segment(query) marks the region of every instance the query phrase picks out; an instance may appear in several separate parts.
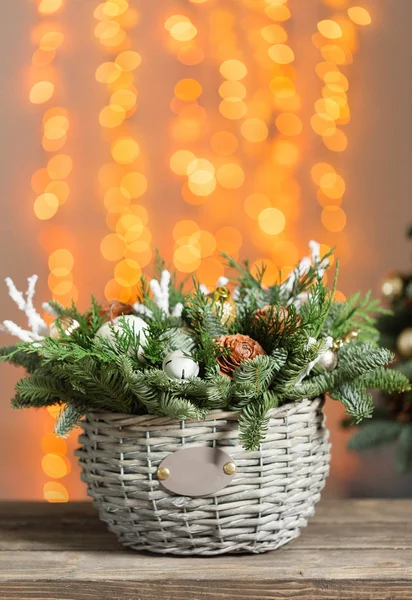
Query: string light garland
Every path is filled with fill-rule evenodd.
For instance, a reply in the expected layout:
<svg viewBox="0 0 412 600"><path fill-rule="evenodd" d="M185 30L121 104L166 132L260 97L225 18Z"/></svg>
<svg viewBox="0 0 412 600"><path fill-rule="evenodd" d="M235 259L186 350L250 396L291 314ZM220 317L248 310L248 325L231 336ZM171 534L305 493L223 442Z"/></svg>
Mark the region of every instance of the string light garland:
<svg viewBox="0 0 412 600"><path fill-rule="evenodd" d="M140 203L148 188L148 181L140 167L145 163L142 159L142 150L129 122L136 110L138 91L135 84L135 73L142 61L140 54L134 50L130 33L138 23L140 13L126 0L105 0L94 9L95 24L94 34L101 47L110 59L98 66L95 73L96 81L105 85L109 94L109 102L100 110L99 121L102 128L103 136L110 144L111 161L102 166L98 175L98 179L107 215L107 225L110 231L101 242L101 253L106 260L115 263L113 277L106 285L105 294L108 301L116 298L125 302L132 300L135 294L134 289L140 278L141 268L147 265L152 258L151 241L151 234L147 226L148 220L148 212Z"/></svg>
<svg viewBox="0 0 412 600"><path fill-rule="evenodd" d="M311 126L316 135L320 136L326 149L330 152L341 153L347 149L348 141L344 128L350 122L350 108L348 98L349 84L347 68L352 64L358 45L358 34L356 26L367 25L371 23L370 13L364 8L359 6L350 6L349 0L323 0L323 4L332 12L317 23L317 32L312 38L314 44L320 51L323 60L316 65L316 72L322 83L322 96L315 102L315 112L311 119ZM334 164L334 159L328 157L327 162L319 162L314 165L311 171L312 178L317 187L317 197L322 209L321 220L325 229L333 234L344 231L347 219L346 214L342 206L346 187L345 179Z"/></svg>
<svg viewBox="0 0 412 600"><path fill-rule="evenodd" d="M69 113L66 109L56 104L59 95L57 67L55 61L58 51L64 43L65 37L64 29L54 17L64 9L64 0L39 0L37 4L39 22L32 33L32 41L36 48L32 56L31 85L29 96L30 102L42 109L42 145L47 157L45 165L33 174L31 184L34 194L33 210L35 215L43 225L39 235L40 242L49 255L48 260L49 272L48 285L54 299L65 305L78 298L78 293L73 281L74 256L70 248L60 246L66 238L66 230L60 226L57 230L48 222L53 220L69 198L70 190L67 180L72 170L72 160L65 151L70 125ZM42 467L44 473L50 481L46 481L43 488L43 498L50 502L65 502L69 500L69 494L66 486L60 481L71 471L71 465L66 455L67 451L67 444L52 433L46 433L42 439L43 458ZM59 407L50 407L48 411L52 417L59 411ZM45 429L50 430L52 421L47 419Z"/></svg>

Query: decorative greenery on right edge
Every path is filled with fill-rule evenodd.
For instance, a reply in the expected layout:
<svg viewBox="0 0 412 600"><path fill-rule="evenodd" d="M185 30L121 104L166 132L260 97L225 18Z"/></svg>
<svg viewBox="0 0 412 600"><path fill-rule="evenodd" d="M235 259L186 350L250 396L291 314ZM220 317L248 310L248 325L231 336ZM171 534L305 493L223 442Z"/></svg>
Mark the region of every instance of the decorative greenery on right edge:
<svg viewBox="0 0 412 600"><path fill-rule="evenodd" d="M64 308L53 302L44 306L56 318L49 328L32 307L33 289L26 299L8 279L10 293L28 317L30 330L24 330L7 320L2 327L26 340L1 350L2 360L25 368L29 375L17 383L13 407L19 408L61 405L55 432L64 437L88 411L105 411L139 415L146 414L162 415L175 419L202 419L212 409L240 411L240 439L247 450L257 449L265 437L269 410L282 404L320 396L326 392L345 406L347 413L356 424L372 416L373 402L369 389L376 388L392 391L410 389L409 380L399 372L385 369L394 357L390 351L378 346L374 315L383 311L376 300L356 294L344 302L335 302L337 272L331 290L323 283L330 256L319 257L319 245L311 242L312 256L302 260L287 279L264 286L265 266L253 273L247 261L240 264L228 256L223 258L234 279L219 280L217 289L210 293L196 282L190 293L176 283L176 277L160 264L158 278L148 282L142 278L138 300L133 306L114 301L105 306L95 301L86 313L80 313L75 306Z"/></svg>
<svg viewBox="0 0 412 600"><path fill-rule="evenodd" d="M383 392L377 403L372 419L364 423L349 441L349 448L359 451L396 442L396 463L399 472L404 473L412 470L412 392L406 388L400 393L396 381L403 381L405 377L412 382L412 273L391 272L386 275L382 283L382 292L391 310L390 314L382 314L377 321L377 326L380 336L380 343L388 348L394 353L395 359L390 371L395 382L394 386L378 386ZM412 226L408 232L408 237L412 240ZM383 373L386 380L388 371Z"/></svg>

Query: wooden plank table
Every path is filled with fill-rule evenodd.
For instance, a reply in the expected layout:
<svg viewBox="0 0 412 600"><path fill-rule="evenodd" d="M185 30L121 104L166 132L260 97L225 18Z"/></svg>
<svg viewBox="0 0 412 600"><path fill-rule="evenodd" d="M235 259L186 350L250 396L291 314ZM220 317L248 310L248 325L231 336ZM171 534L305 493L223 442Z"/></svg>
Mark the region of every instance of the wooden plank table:
<svg viewBox="0 0 412 600"><path fill-rule="evenodd" d="M412 500L383 501L369 500L324 502L319 506L317 514L301 537L277 551L261 555L226 556L210 558L178 558L136 553L120 547L113 535L108 533L90 504L0 503L0 599L129 600L267 600L271 599L330 600L412 600Z"/></svg>

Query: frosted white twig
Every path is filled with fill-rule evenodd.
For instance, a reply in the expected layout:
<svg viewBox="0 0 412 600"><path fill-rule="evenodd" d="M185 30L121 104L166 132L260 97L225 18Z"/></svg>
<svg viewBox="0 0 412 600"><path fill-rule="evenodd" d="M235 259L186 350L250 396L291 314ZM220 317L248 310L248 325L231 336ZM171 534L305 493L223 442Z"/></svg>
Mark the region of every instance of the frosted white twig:
<svg viewBox="0 0 412 600"><path fill-rule="evenodd" d="M182 303L177 303L173 309L171 313L171 316L175 317L179 317L178 318L182 316L183 309L184 307Z"/></svg>
<svg viewBox="0 0 412 600"><path fill-rule="evenodd" d="M161 275L160 282L155 279L151 280L150 287L153 293L153 300L156 305L167 315L169 315L169 289L171 277L170 272L166 270L164 270Z"/></svg>
<svg viewBox="0 0 412 600"><path fill-rule="evenodd" d="M229 283L229 279L226 277L222 276L218 279L217 283L217 287L225 286Z"/></svg>
<svg viewBox="0 0 412 600"><path fill-rule="evenodd" d="M48 314L51 316L55 317L53 318L57 318L60 316L58 312L53 307L49 302L44 302L42 305L43 310Z"/></svg>
<svg viewBox="0 0 412 600"><path fill-rule="evenodd" d="M8 333L18 338L24 342L32 342L37 339L41 339L40 337L36 338L33 337L33 333L31 331L25 330L13 322L9 320L5 320L0 326L0 330Z"/></svg>
<svg viewBox="0 0 412 600"><path fill-rule="evenodd" d="M28 320L29 330L25 330L13 322L8 320L3 322L1 329L10 333L23 341L28 342L42 340L48 332L48 326L34 307L33 300L35 293L36 284L38 280L38 276L34 275L28 278L28 288L25 295L17 289L12 279L7 277L5 280L10 296L20 310L24 312Z"/></svg>
<svg viewBox="0 0 412 600"><path fill-rule="evenodd" d="M211 292L210 291L206 285L202 284L200 284L199 288L201 292L205 295L207 295Z"/></svg>
<svg viewBox="0 0 412 600"><path fill-rule="evenodd" d="M134 305L134 311L138 314L140 314L149 318L151 318L153 315L152 311L146 306L142 303L136 302Z"/></svg>
<svg viewBox="0 0 412 600"><path fill-rule="evenodd" d="M318 274L319 278L322 278L325 272L329 266L330 262L327 258L322 261L320 254L320 244L313 240L309 242L309 246L311 251L311 256L312 262Z"/></svg>
<svg viewBox="0 0 412 600"><path fill-rule="evenodd" d="M308 257L304 257L285 282L281 286L283 292L288 294L292 293L296 281L306 274L307 274L312 264L312 260Z"/></svg>

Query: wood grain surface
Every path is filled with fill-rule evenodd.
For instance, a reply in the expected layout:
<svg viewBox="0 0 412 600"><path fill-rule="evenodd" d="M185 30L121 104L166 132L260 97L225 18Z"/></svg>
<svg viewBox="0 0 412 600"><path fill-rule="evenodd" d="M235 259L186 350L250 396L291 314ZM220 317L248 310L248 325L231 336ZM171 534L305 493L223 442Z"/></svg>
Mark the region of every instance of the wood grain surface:
<svg viewBox="0 0 412 600"><path fill-rule="evenodd" d="M277 551L261 555L226 556L209 558L171 557L136 553L122 548L99 520L96 512L90 504L0 503L0 599L96 600L265 600L269 599L332 600L412 600L412 501L347 500L323 503L301 537Z"/></svg>

